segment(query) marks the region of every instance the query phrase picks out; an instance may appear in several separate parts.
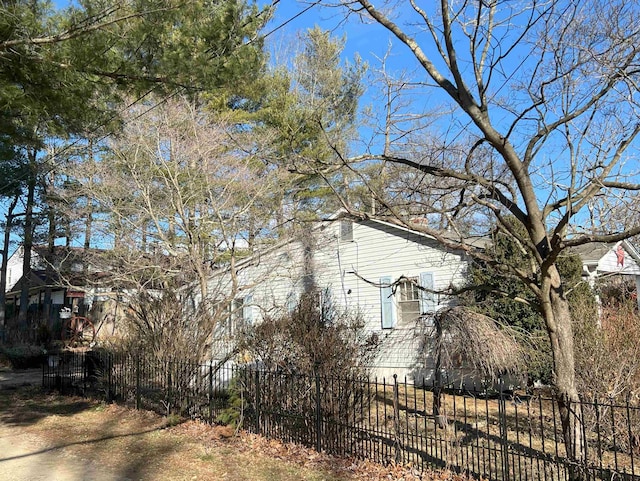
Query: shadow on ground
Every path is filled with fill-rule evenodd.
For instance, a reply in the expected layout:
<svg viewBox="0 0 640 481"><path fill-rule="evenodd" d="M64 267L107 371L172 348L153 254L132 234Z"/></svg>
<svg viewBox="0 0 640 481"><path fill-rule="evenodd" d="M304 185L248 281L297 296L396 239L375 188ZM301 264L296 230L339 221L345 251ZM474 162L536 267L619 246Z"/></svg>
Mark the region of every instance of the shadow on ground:
<svg viewBox="0 0 640 481"><path fill-rule="evenodd" d="M177 446L171 437L155 435L167 425L162 418L148 413L130 411L88 399L44 393L39 387L32 386L0 390L0 423L6 427L4 435L22 439L25 434L38 443L27 443L27 449L0 453L0 466L15 465L30 471L20 479L41 479L43 472L56 472L56 478L72 481L83 479L115 480L132 479L159 479L165 461L170 458Z"/></svg>
<svg viewBox="0 0 640 481"><path fill-rule="evenodd" d="M0 390L0 422L10 426L26 426L34 424L49 416L71 416L88 409L95 405L93 401L75 398L65 398L55 395L48 395L43 393L40 388L31 386Z"/></svg>

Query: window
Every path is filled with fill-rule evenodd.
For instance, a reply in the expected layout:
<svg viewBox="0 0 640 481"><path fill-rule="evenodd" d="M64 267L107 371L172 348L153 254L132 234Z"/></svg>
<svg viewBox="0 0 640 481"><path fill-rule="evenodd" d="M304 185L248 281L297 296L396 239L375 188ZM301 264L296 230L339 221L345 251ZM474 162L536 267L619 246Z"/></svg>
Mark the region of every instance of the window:
<svg viewBox="0 0 640 481"><path fill-rule="evenodd" d="M353 241L353 222L349 220L340 220L340 242L349 242Z"/></svg>
<svg viewBox="0 0 640 481"><path fill-rule="evenodd" d="M421 292L418 286L417 279L412 278L401 281L398 285L397 291L398 315L400 322L405 323L409 323L420 317L421 312Z"/></svg>
<svg viewBox="0 0 640 481"><path fill-rule="evenodd" d="M380 291L381 321L382 329L394 328L397 321L404 324L411 323L422 317L427 323L432 322L433 318L432 314L436 312L439 303L434 292L434 274L429 272L423 272L417 277L408 278L403 276L395 282L391 276L384 276L379 279Z"/></svg>
<svg viewBox="0 0 640 481"><path fill-rule="evenodd" d="M252 295L247 295L246 297L233 300L231 307L231 312L228 325L227 334L234 335L241 333L244 328L253 324L253 307L252 303L253 299Z"/></svg>

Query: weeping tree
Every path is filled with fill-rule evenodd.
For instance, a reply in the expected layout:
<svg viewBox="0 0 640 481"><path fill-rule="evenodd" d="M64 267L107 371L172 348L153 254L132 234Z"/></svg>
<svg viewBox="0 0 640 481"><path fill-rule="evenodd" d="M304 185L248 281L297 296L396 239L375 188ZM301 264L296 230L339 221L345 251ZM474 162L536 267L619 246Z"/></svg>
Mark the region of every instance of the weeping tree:
<svg viewBox="0 0 640 481"><path fill-rule="evenodd" d="M504 375L518 373L524 364L523 351L517 340L517 333L506 326L499 326L494 319L464 307L440 309L433 317L433 327L427 331L423 341L425 346L434 358L434 375L433 414L440 427L446 427L446 422L441 409L443 380L442 375L443 370L451 372L462 369L470 369L474 374L484 379L494 382Z"/></svg>

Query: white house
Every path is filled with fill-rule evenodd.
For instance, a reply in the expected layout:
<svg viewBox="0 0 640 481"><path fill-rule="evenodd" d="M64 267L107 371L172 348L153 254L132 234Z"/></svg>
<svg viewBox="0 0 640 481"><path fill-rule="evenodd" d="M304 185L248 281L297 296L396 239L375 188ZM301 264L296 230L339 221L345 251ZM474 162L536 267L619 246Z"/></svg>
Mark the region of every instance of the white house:
<svg viewBox="0 0 640 481"><path fill-rule="evenodd" d="M8 259L7 262L7 282L5 288L6 292L11 292L18 281L22 277L23 271L24 248L21 244ZM32 259L32 265L35 265L35 259Z"/></svg>
<svg viewBox="0 0 640 481"><path fill-rule="evenodd" d="M636 295L640 292L640 255L636 249L627 241L619 241L614 243L607 243L595 242L579 246L573 249L573 252L579 255L582 260L583 268L582 278L587 281L592 288L596 285L597 280L612 277L633 279L635 284L636 296L640 309L640 296Z"/></svg>
<svg viewBox="0 0 640 481"><path fill-rule="evenodd" d="M353 220L345 218L322 223L300 238L276 245L245 260L238 265L238 293L233 304L237 320L246 323L256 323L269 311L292 308L301 294L312 284L322 289L329 289L334 303L361 313L366 321L366 330L379 335L382 345L373 373L380 377L388 377L394 374L419 379L430 376L428 360L424 359L420 333L428 319L420 316L451 304L453 299L439 292L464 282L468 263L462 253L447 251L431 237L380 220ZM218 275L211 278L211 292L220 289L220 282L229 282L228 276ZM433 291L428 293L419 289L416 284Z"/></svg>

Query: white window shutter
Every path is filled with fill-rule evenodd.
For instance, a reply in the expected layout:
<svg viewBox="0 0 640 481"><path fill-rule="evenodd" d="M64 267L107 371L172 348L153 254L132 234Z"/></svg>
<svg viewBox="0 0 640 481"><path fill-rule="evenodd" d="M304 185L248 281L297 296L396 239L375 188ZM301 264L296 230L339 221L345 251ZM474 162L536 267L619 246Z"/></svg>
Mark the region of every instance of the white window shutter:
<svg viewBox="0 0 640 481"><path fill-rule="evenodd" d="M390 285L392 281L391 277L381 277L380 282L381 310L382 328L391 328L395 326L395 312L393 304L393 291Z"/></svg>
<svg viewBox="0 0 640 481"><path fill-rule="evenodd" d="M420 286L429 291L421 290L421 312L422 314L435 312L437 306L435 293L433 292L434 288L434 280L433 273L428 272L424 272L420 274Z"/></svg>

